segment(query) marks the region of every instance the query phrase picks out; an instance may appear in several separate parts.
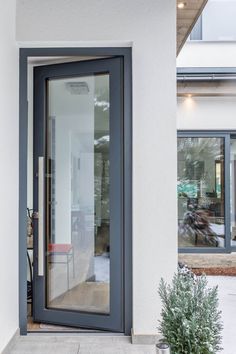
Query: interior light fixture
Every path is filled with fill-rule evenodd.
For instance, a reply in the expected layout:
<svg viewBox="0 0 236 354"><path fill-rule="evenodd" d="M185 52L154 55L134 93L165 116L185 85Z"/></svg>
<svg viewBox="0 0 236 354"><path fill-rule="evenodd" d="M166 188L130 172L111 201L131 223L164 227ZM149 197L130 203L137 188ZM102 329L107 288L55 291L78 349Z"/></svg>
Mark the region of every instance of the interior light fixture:
<svg viewBox="0 0 236 354"><path fill-rule="evenodd" d="M87 82L78 82L73 81L69 82L66 82L66 87L69 92L73 95L87 95L89 92L89 87Z"/></svg>
<svg viewBox="0 0 236 354"><path fill-rule="evenodd" d="M186 3L184 2L179 2L177 5L178 9L184 9L186 5Z"/></svg>

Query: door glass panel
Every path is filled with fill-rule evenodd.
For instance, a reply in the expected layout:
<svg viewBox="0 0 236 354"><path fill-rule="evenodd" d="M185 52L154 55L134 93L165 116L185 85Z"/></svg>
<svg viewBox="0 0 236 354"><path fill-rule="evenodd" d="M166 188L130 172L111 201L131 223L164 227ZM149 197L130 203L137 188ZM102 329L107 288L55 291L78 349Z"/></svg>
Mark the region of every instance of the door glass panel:
<svg viewBox="0 0 236 354"><path fill-rule="evenodd" d="M224 247L225 233L225 210L224 165L224 138L193 137L178 138L178 179L177 183L178 205L178 240L180 248L191 247Z"/></svg>
<svg viewBox="0 0 236 354"><path fill-rule="evenodd" d="M109 229L110 222L109 201L109 142L110 138L109 127L109 74L48 80L47 88L47 170L46 215L47 259L47 307L54 308L108 314L110 310L110 252Z"/></svg>

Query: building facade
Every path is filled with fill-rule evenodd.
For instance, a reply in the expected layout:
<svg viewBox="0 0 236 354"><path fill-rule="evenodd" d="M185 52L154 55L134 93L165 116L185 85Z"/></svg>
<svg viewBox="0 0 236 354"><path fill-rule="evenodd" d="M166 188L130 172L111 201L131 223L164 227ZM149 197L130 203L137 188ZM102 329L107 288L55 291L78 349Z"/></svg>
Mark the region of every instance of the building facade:
<svg viewBox="0 0 236 354"><path fill-rule="evenodd" d="M48 311L39 311L44 306L38 293L34 306L34 316L41 320L49 313L48 323L68 324L78 320L81 326L130 333L132 328L134 340L143 337L148 340L155 335L161 308L157 290L160 278L170 281L177 264L176 209L176 91L175 87L176 1L104 1L97 3L89 1L20 1L9 0L1 5L0 17L2 53L1 58L0 133L1 155L0 196L1 223L0 276L2 289L0 307L0 352L4 348L15 333L27 334L27 276L29 278L29 261L27 264L27 208L34 209L34 251L28 249L29 258L34 257L34 275L38 282L34 286L34 292L40 290L47 299ZM85 291L81 305L85 313L78 318L71 303L58 308L53 301L72 288L71 284ZM95 304L88 299L95 284L100 289L95 298L105 290L106 303ZM73 275L72 255L81 262ZM71 129L77 120L72 117L81 117L82 123ZM49 230L45 240L40 239L42 230ZM98 235L96 244L90 239L91 233ZM70 214L62 213L67 204ZM122 228L116 239L117 225ZM70 196L70 201L63 195L63 190ZM101 262L106 269L105 273L101 272ZM79 190L77 180L85 187ZM66 109L69 118L63 121ZM109 191L106 184L108 179L111 183ZM47 209L42 202L46 197ZM76 136L70 133L77 130ZM67 94L69 102L64 100Z"/></svg>
<svg viewBox="0 0 236 354"><path fill-rule="evenodd" d="M179 246L180 252L217 253L230 253L235 251L235 133L236 123L235 116L236 112L235 97L235 65L234 61L235 45L235 28L233 19L236 12L236 1L216 1L212 0L208 2L202 14L177 60L178 97L177 118L178 140L178 212Z"/></svg>

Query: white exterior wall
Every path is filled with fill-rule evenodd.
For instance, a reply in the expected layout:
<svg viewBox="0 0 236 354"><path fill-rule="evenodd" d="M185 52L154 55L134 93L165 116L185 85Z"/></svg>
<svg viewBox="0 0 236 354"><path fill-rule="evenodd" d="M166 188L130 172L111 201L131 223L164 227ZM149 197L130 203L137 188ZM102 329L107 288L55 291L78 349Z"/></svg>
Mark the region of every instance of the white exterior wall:
<svg viewBox="0 0 236 354"><path fill-rule="evenodd" d="M0 68L0 76L1 80L0 91L0 164L1 168L0 179L0 238L1 242L0 253L0 284L1 288L0 301L0 353L15 332L18 326L18 174L18 90L18 53L15 41L15 0L1 1L0 20L0 41L1 45Z"/></svg>
<svg viewBox="0 0 236 354"><path fill-rule="evenodd" d="M132 44L133 48L133 293L133 325L135 334L155 334L161 306L157 293L158 284L161 276L169 281L175 271L177 262L176 214L176 159L175 72L175 45L176 37L175 12L176 2L172 0L111 0L103 0L99 2L84 0L75 1L63 0L39 1L33 0L19 0L17 14L17 40L21 42L37 41L36 46L44 46L47 41L60 41L65 46L70 46L69 41L76 41L78 46L116 46Z"/></svg>
<svg viewBox="0 0 236 354"><path fill-rule="evenodd" d="M177 101L177 129L182 130L236 130L236 104L235 97L179 97Z"/></svg>
<svg viewBox="0 0 236 354"><path fill-rule="evenodd" d="M177 61L177 67L235 67L236 49L236 42L215 42L193 41L188 41L184 46L178 56Z"/></svg>
<svg viewBox="0 0 236 354"><path fill-rule="evenodd" d="M169 282L177 266L176 193L176 97L175 80L176 4L175 0L103 0L98 2L89 0L17 0L16 37L22 46L111 46L133 46L133 328L135 334L156 334L161 304L157 292L159 281L162 276ZM18 147L17 102L18 88L17 75L18 65L13 35L14 25L14 0L8 0L1 11L1 40L3 52L1 71L2 90L0 107L2 128L0 131L2 148L0 153L3 170L0 177L0 186L3 197L0 202L3 219L0 227L5 246L1 248L1 270L3 297L0 302L0 333L5 333L4 338L0 340L0 349L9 339L18 325L18 303L17 244L18 168ZM6 250L11 250L11 265L8 269L10 255Z"/></svg>
<svg viewBox="0 0 236 354"><path fill-rule="evenodd" d="M190 98L178 98L177 115L177 128L180 130L236 130L236 106L235 97L194 97ZM190 41L185 44L177 59L177 67L221 67L235 67L236 49L236 42L212 42Z"/></svg>

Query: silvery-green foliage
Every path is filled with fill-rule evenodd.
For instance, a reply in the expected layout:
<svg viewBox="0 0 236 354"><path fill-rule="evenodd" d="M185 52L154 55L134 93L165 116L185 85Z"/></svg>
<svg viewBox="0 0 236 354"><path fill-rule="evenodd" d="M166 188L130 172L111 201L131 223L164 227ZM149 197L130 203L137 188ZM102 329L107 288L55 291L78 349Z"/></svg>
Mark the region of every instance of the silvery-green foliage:
<svg viewBox="0 0 236 354"><path fill-rule="evenodd" d="M195 279L196 279L196 275L189 269L187 265L180 262L178 264L178 274L181 275L188 275L194 278Z"/></svg>
<svg viewBox="0 0 236 354"><path fill-rule="evenodd" d="M183 273L179 268L179 272L175 274L171 285L166 284L162 278L159 288L159 294L161 298L163 306L162 313L162 318L159 329L162 334L171 347L171 353L176 354L216 354L220 349L222 325L221 318L221 313L218 309L218 287L208 288L207 280L205 276L196 277L190 272Z"/></svg>

